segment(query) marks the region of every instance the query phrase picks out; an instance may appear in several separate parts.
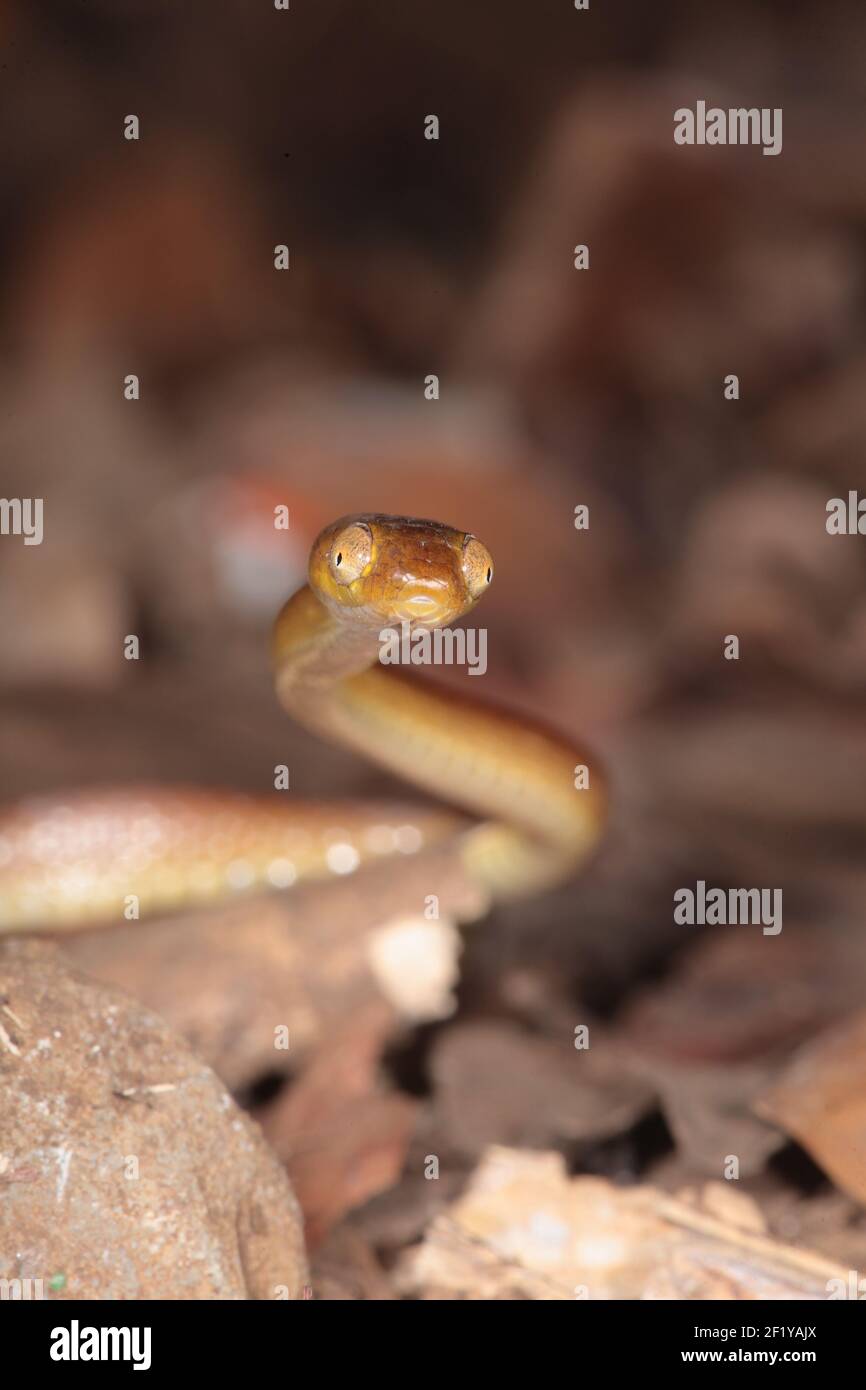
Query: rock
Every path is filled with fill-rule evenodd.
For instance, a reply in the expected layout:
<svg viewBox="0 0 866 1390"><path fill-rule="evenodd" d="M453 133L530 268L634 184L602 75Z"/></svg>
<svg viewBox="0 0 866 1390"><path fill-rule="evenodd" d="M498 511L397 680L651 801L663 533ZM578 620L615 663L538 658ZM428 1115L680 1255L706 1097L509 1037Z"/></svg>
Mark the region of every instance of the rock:
<svg viewBox="0 0 866 1390"><path fill-rule="evenodd" d="M131 999L72 972L61 956L43 943L7 945L0 962L0 1277L42 1279L46 1296L73 1299L299 1299L307 1280L300 1211L286 1176L253 1123L238 1110L218 1079L158 1017Z"/></svg>

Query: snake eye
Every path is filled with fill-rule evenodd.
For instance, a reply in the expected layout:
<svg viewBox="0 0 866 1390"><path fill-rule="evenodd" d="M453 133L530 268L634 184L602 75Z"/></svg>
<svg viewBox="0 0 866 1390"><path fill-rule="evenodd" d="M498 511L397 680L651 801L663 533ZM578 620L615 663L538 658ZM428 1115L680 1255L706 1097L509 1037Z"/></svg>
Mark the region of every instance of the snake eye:
<svg viewBox="0 0 866 1390"><path fill-rule="evenodd" d="M462 564L462 571L472 598L477 599L486 589L492 581L493 575L492 559L486 547L474 536L468 536L464 542Z"/></svg>
<svg viewBox="0 0 866 1390"><path fill-rule="evenodd" d="M338 584L350 584L361 576L371 561L373 552L372 532L365 523L358 522L350 525L338 533L332 542L329 558L330 572Z"/></svg>

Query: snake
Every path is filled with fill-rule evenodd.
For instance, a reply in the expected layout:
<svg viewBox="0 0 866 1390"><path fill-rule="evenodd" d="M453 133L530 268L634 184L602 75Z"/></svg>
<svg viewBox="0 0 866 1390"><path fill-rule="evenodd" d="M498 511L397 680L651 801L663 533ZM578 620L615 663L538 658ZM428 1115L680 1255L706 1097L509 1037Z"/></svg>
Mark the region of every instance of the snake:
<svg viewBox="0 0 866 1390"><path fill-rule="evenodd" d="M276 695L284 709L307 730L358 754L425 793L425 801L298 800L281 787L262 795L171 785L111 787L29 797L0 810L0 933L76 930L151 914L169 914L248 892L276 891L399 862L432 846L452 842L462 868L494 901L532 894L567 880L582 868L602 838L608 810L603 772L575 742L539 723L467 693L420 674L383 661L383 634L397 632L415 644L419 633L449 632L476 607L493 582L493 557L476 534L424 519L366 513L342 517L324 528L311 545L306 583L288 599L275 620L272 643Z"/></svg>

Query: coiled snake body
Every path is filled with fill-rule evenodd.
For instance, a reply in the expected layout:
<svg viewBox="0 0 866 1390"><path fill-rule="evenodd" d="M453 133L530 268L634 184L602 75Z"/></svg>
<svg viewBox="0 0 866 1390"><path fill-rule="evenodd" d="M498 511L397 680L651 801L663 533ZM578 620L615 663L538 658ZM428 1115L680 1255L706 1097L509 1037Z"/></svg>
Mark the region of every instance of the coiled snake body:
<svg viewBox="0 0 866 1390"><path fill-rule="evenodd" d="M253 888L286 888L296 882L353 872L368 863L416 852L425 845L454 836L467 870L496 896L513 896L561 880L576 870L599 841L606 813L601 774L592 766L588 786L575 789L575 766L589 766L585 754L565 740L523 719L384 667L378 662L382 629L445 628L470 612L492 580L492 559L478 538L438 523L372 514L343 518L327 527L312 544L308 583L287 602L274 625L274 660L277 694L287 711L308 728L353 749L459 810L343 802L298 802L283 793L264 798L186 789L148 788L31 799L0 815L0 932L72 929L122 919L133 901L136 913L171 911Z"/></svg>

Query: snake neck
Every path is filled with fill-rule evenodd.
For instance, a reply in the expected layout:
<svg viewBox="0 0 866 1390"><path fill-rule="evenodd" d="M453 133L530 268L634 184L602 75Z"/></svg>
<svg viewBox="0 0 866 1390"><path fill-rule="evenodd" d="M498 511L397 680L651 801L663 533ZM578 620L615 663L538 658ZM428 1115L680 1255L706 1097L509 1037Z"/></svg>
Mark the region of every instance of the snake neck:
<svg viewBox="0 0 866 1390"><path fill-rule="evenodd" d="M593 786L576 791L575 770L585 760L582 753L561 737L518 717L419 679L415 673L410 680L379 665L379 633L366 625L332 616L307 587L287 602L276 623L274 646L277 694L286 710L305 727L358 753L384 769L485 822L473 853L484 860L484 879L509 872L520 861L519 880L529 889L567 876L595 845L604 815L604 792L596 772Z"/></svg>
<svg viewBox="0 0 866 1390"><path fill-rule="evenodd" d="M305 586L286 602L275 623L272 648L277 692L281 702L290 714L299 717L309 704L314 714L316 702L327 692L336 688L341 681L370 667L378 655L378 632L361 623L338 622L325 608L309 587Z"/></svg>

